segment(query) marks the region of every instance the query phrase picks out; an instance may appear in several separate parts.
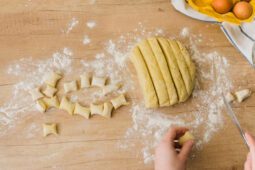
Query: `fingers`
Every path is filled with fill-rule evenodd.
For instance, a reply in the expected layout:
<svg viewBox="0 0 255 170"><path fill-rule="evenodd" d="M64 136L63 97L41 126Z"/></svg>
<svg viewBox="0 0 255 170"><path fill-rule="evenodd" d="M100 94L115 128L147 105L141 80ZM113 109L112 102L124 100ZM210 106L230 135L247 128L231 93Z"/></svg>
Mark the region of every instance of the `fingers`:
<svg viewBox="0 0 255 170"><path fill-rule="evenodd" d="M194 141L192 140L188 140L190 141L185 142L181 149L181 150L178 156L180 157L180 159L184 160L185 162L186 160L188 157L188 156L190 153L192 149L192 147L194 143Z"/></svg>
<svg viewBox="0 0 255 170"><path fill-rule="evenodd" d="M247 157L246 161L244 165L244 170L251 170L252 169L251 160L252 162L251 157L250 151L247 155Z"/></svg>
<svg viewBox="0 0 255 170"><path fill-rule="evenodd" d="M251 150L252 147L254 150L255 146L255 140L253 136L247 132L246 131L245 136L246 138L249 146Z"/></svg>
<svg viewBox="0 0 255 170"><path fill-rule="evenodd" d="M188 131L188 129L183 127L172 127L174 128L170 128L165 135L162 140L166 142L170 142L168 143L172 142L173 144L173 140L180 137L181 136L187 131Z"/></svg>

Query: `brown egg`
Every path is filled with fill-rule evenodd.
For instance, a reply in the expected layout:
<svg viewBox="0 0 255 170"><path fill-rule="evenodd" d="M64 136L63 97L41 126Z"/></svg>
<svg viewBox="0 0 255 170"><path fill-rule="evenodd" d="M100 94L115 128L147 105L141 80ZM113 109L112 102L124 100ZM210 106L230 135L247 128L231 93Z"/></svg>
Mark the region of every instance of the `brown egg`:
<svg viewBox="0 0 255 170"><path fill-rule="evenodd" d="M234 7L233 12L237 18L243 20L247 19L252 15L253 11L253 9L252 5L247 2L243 1L236 3L236 5Z"/></svg>
<svg viewBox="0 0 255 170"><path fill-rule="evenodd" d="M213 0L211 4L214 9L217 13L224 14L230 12L231 8L232 10L233 5L232 0Z"/></svg>

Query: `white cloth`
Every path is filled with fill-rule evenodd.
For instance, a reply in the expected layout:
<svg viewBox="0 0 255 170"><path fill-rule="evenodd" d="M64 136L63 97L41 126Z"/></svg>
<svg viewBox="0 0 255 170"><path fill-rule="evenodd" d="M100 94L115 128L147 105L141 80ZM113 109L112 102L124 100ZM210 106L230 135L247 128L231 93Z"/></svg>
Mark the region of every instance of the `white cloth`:
<svg viewBox="0 0 255 170"><path fill-rule="evenodd" d="M227 37L230 42L238 49L254 68L255 66L255 21L251 22L253 23L245 23L239 26L235 25L225 22L221 23L221 28L224 33ZM199 20L216 23L220 23L214 19L198 12L189 6L185 1L186 0L172 0L171 2L176 10L192 18Z"/></svg>

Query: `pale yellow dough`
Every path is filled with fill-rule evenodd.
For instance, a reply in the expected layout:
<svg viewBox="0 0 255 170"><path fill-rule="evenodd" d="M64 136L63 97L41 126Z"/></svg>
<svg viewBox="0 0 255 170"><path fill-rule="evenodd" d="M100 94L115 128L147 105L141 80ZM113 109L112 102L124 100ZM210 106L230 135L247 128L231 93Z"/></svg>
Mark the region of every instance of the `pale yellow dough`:
<svg viewBox="0 0 255 170"><path fill-rule="evenodd" d="M166 85L163 78L162 74L159 68L159 66L154 55L150 46L147 40L144 40L138 44L146 64L148 67L149 72L152 78L153 83L156 90L156 93L158 97L160 107L161 106L169 106L169 104L170 104L168 95Z"/></svg>
<svg viewBox="0 0 255 170"><path fill-rule="evenodd" d="M163 76L166 86L169 97L170 103L170 105L174 105L174 104L178 103L178 96L176 90L174 86L173 80L169 69L168 66L166 59L162 50L160 47L160 46L157 39L155 38L149 38L148 41L156 58L158 64Z"/></svg>
<svg viewBox="0 0 255 170"><path fill-rule="evenodd" d="M43 126L43 136L45 137L51 134L53 134L57 135L58 133L57 128L57 124L55 123L44 123Z"/></svg>
<svg viewBox="0 0 255 170"><path fill-rule="evenodd" d="M179 141L178 141L181 146L185 145L183 144L190 140L194 140L195 139L193 135L188 131L186 132L185 133L185 134L179 138Z"/></svg>
<svg viewBox="0 0 255 170"><path fill-rule="evenodd" d="M131 56L131 60L135 66L138 77L145 101L145 106L148 108L154 108L160 106L169 106L173 105L177 103L185 102L189 97L194 89L195 81L195 75L196 71L195 66L188 52L184 46L178 41L174 40L169 40L164 38L158 37L153 37L142 41L136 45Z"/></svg>
<svg viewBox="0 0 255 170"><path fill-rule="evenodd" d="M132 63L133 63L137 73L139 82L142 89L143 94L145 102L145 106L148 108L154 108L158 107L158 100L154 86L152 82L151 77L149 73L146 65L142 55L138 47L135 47L132 54L131 59Z"/></svg>

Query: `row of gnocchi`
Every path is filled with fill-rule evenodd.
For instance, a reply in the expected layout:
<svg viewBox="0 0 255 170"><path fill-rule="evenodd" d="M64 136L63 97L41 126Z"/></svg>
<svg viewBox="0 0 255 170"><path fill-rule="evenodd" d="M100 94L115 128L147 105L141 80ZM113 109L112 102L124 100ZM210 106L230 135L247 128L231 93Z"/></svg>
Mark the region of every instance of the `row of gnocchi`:
<svg viewBox="0 0 255 170"><path fill-rule="evenodd" d="M83 106L79 103L74 103L68 100L66 96L62 97L61 103L56 95L58 90L56 87L58 82L62 77L62 75L56 72L52 72L47 75L45 81L46 87L42 92L39 87L31 90L30 93L34 101L36 101L36 105L37 109L41 112L46 112L48 109L53 107L67 111L71 115L80 115L88 119L89 119L90 115L94 115L97 114L106 117L110 119L113 108L116 109L123 105L127 105L128 103L126 99L124 94L122 94L117 97L105 102L101 104L92 104L88 107ZM103 88L103 94L106 95L119 89L122 86L119 83L106 85L107 78L103 77L98 77L94 76L90 77L89 74L85 73L80 76L80 88L99 87ZM57 134L57 126L55 123L47 124L46 122L43 126L44 137L50 134ZM65 83L63 84L65 93L78 90L78 83L77 80Z"/></svg>
<svg viewBox="0 0 255 170"><path fill-rule="evenodd" d="M59 104L59 102L57 97L55 96L51 98L50 99L46 98L39 100L38 99L37 105L38 109L42 111L46 111L47 108L54 107L67 111L70 115L79 115L84 117L89 120L91 114L92 115L96 115L96 114L109 118L111 117L113 108L115 109L115 110L124 105L128 105L128 103L125 98L124 94L119 95L119 96L101 104L90 104L90 107L85 107L81 105L77 102L78 103L73 103L65 97L64 96ZM44 136L48 136L50 134L56 134L58 133L57 128L57 124L55 123L46 123L44 124L43 125L43 132Z"/></svg>

